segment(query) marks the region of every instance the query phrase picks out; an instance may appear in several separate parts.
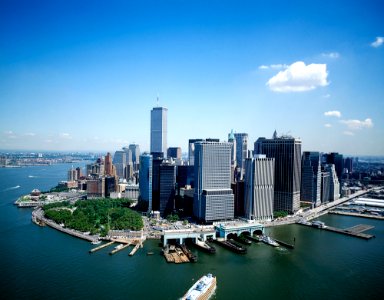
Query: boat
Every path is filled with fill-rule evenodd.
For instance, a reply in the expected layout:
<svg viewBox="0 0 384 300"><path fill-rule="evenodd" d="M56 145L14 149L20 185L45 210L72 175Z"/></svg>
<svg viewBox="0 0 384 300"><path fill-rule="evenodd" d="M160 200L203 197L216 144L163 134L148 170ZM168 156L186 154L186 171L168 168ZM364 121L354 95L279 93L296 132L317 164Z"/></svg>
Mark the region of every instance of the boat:
<svg viewBox="0 0 384 300"><path fill-rule="evenodd" d="M91 244L96 245L100 244L102 241L99 240L95 240L91 242Z"/></svg>
<svg viewBox="0 0 384 300"><path fill-rule="evenodd" d="M244 237L244 236L241 235L236 237L235 236L234 240L242 244L247 245L251 245L252 243L252 242Z"/></svg>
<svg viewBox="0 0 384 300"><path fill-rule="evenodd" d="M279 245L278 243L268 236L264 235L262 238L262 242L263 242L269 245L276 247L280 246Z"/></svg>
<svg viewBox="0 0 384 300"><path fill-rule="evenodd" d="M208 244L209 243L203 241L201 238L197 238L195 243L193 244L196 246L200 249L201 249L207 252L212 254L216 252L216 249L212 246Z"/></svg>
<svg viewBox="0 0 384 300"><path fill-rule="evenodd" d="M117 245L114 249L116 250L119 250L123 248L125 246L122 244Z"/></svg>
<svg viewBox="0 0 384 300"><path fill-rule="evenodd" d="M247 249L236 243L231 240L223 240L225 241L214 240L214 242L230 250L240 254L245 254L247 253Z"/></svg>
<svg viewBox="0 0 384 300"><path fill-rule="evenodd" d="M187 248L185 244L181 244L183 245L179 245L179 246L183 252L188 258L191 262L197 262L197 258L196 255L195 255Z"/></svg>
<svg viewBox="0 0 384 300"><path fill-rule="evenodd" d="M147 256L152 255L155 253L151 251L149 251L148 253L147 251Z"/></svg>
<svg viewBox="0 0 384 300"><path fill-rule="evenodd" d="M209 274L202 276L187 292L181 299L184 300L206 300L210 298L214 293L216 288L216 277L209 273Z"/></svg>

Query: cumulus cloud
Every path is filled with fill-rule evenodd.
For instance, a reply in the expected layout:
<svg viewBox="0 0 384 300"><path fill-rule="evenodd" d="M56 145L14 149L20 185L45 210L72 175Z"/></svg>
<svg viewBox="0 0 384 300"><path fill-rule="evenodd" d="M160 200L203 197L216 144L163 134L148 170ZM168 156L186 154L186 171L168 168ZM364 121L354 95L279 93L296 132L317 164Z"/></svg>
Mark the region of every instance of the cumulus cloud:
<svg viewBox="0 0 384 300"><path fill-rule="evenodd" d="M323 125L327 128L333 127L332 126L332 125L328 123L327 123Z"/></svg>
<svg viewBox="0 0 384 300"><path fill-rule="evenodd" d="M257 68L262 70L265 69L269 69L269 67L265 65L262 65Z"/></svg>
<svg viewBox="0 0 384 300"><path fill-rule="evenodd" d="M371 119L369 118L366 119L362 121L354 119L348 120L341 120L340 123L345 124L349 129L353 130L357 130L365 128L371 128L373 127L373 123Z"/></svg>
<svg viewBox="0 0 384 300"><path fill-rule="evenodd" d="M346 135L350 136L354 136L354 133L350 131L344 131L343 134Z"/></svg>
<svg viewBox="0 0 384 300"><path fill-rule="evenodd" d="M375 48L380 47L382 44L383 46L384 41L384 37L376 37L376 40L375 41L371 43L371 46Z"/></svg>
<svg viewBox="0 0 384 300"><path fill-rule="evenodd" d="M313 64L305 65L305 63L301 61L298 61L289 66L283 71L281 71L267 81L267 85L272 91L277 92L302 92L312 90L320 86L324 86L328 85L327 78L328 74L326 68L326 64Z"/></svg>
<svg viewBox="0 0 384 300"><path fill-rule="evenodd" d="M330 98L332 96L330 94L327 94L323 95L323 98Z"/></svg>
<svg viewBox="0 0 384 300"><path fill-rule="evenodd" d="M337 52L332 52L328 53L322 53L322 56L326 58L336 59L340 57L340 54Z"/></svg>
<svg viewBox="0 0 384 300"><path fill-rule="evenodd" d="M34 133L25 133L25 136L29 136L33 137L37 135Z"/></svg>
<svg viewBox="0 0 384 300"><path fill-rule="evenodd" d="M331 117L335 117L340 118L341 116L341 112L339 111L326 111L328 112L324 112L324 116Z"/></svg>

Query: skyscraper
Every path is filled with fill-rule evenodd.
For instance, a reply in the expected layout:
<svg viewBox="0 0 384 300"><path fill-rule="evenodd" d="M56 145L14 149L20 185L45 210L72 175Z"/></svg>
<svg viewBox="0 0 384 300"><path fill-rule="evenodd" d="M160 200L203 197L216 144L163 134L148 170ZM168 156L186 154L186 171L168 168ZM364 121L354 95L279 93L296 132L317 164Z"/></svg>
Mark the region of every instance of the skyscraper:
<svg viewBox="0 0 384 300"><path fill-rule="evenodd" d="M275 176L274 185L275 189L274 196L274 211L286 211L292 213L297 211L300 207L301 166L301 141L289 136L278 137L275 133L273 139L259 138L255 144L255 154L264 154L269 158L275 158Z"/></svg>
<svg viewBox="0 0 384 300"><path fill-rule="evenodd" d="M245 159L245 173L244 177L245 191L244 210L246 218L250 220L268 220L273 219L274 179L275 158L266 158L266 155L259 155L261 154L255 156L255 158L249 158Z"/></svg>
<svg viewBox="0 0 384 300"><path fill-rule="evenodd" d="M234 174L236 166L236 150L237 152L236 145L236 141L233 130L230 131L232 132L228 134L228 142L231 143L232 146L231 151L231 177L232 183L234 180Z"/></svg>
<svg viewBox="0 0 384 300"><path fill-rule="evenodd" d="M340 186L338 178L336 173L335 166L336 165L330 164L326 164L324 167L325 171L329 173L329 178L330 176L329 183L329 201L334 201L339 199L340 195Z"/></svg>
<svg viewBox="0 0 384 300"><path fill-rule="evenodd" d="M132 156L132 161L134 170L138 170L139 160L140 152L140 148L138 144L130 144L129 147L130 152L131 150Z"/></svg>
<svg viewBox="0 0 384 300"><path fill-rule="evenodd" d="M181 159L182 155L182 151L180 147L169 147L167 151L167 156L168 158Z"/></svg>
<svg viewBox="0 0 384 300"><path fill-rule="evenodd" d="M248 134L246 133L235 133L234 135L236 142L236 162L238 167L239 165L241 173L240 177L242 180L244 173L244 164L248 154Z"/></svg>
<svg viewBox="0 0 384 300"><path fill-rule="evenodd" d="M108 152L106 156L105 157L105 175L109 175L113 176L115 174L113 174L112 157L110 153Z"/></svg>
<svg viewBox="0 0 384 300"><path fill-rule="evenodd" d="M195 142L203 141L203 139L189 139L188 154L188 161L190 166L194 165L194 156L195 146Z"/></svg>
<svg viewBox="0 0 384 300"><path fill-rule="evenodd" d="M121 150L118 150L117 152L116 150L113 159L113 165L114 165L116 169L116 173L119 178L124 178L124 174L126 165L127 164L126 157L126 152Z"/></svg>
<svg viewBox="0 0 384 300"><path fill-rule="evenodd" d="M195 217L204 222L212 222L218 220L233 219L234 215L234 196L231 187L231 144L226 142L205 142L195 142L194 162L195 172L194 211Z"/></svg>
<svg viewBox="0 0 384 300"><path fill-rule="evenodd" d="M160 177L160 202L159 206L160 206L159 210L161 215L164 216L169 213L173 211L175 204L175 195L176 173L176 166L177 165L165 162L160 165L160 171L159 169Z"/></svg>
<svg viewBox="0 0 384 300"><path fill-rule="evenodd" d="M165 156L167 152L167 113L168 109L161 107L156 107L151 110L151 135L150 152L162 152Z"/></svg>
<svg viewBox="0 0 384 300"><path fill-rule="evenodd" d="M312 207L318 207L321 203L321 163L320 161L321 157L319 152L312 152L304 151L302 157L302 161L301 168L302 166L301 180L301 201L310 202L312 203Z"/></svg>
<svg viewBox="0 0 384 300"><path fill-rule="evenodd" d="M149 202L148 203L148 212L152 211L152 155L148 154L149 153L145 153L141 155L140 156L140 163L139 180L139 184L140 194L141 200Z"/></svg>

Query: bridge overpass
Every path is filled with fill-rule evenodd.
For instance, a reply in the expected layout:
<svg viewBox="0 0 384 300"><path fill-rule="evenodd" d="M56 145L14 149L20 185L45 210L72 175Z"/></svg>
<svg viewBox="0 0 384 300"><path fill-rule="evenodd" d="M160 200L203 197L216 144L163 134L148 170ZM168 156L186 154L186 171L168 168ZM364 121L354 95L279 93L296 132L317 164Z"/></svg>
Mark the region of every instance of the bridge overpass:
<svg viewBox="0 0 384 300"><path fill-rule="evenodd" d="M237 235L238 236L243 233L248 233L249 235L253 235L254 233L261 234L264 232L264 225L257 223L251 223L236 221L230 221L232 222L227 222L218 224L215 226L219 237L222 238L227 239L228 235L233 234Z"/></svg>
<svg viewBox="0 0 384 300"><path fill-rule="evenodd" d="M167 245L169 240L175 240L179 243L181 244L188 238L192 238L195 242L197 238L201 238L204 242L208 239L206 238L211 238L216 239L216 231L213 227L211 228L198 228L186 229L168 230L164 230L162 234L163 238L163 246Z"/></svg>

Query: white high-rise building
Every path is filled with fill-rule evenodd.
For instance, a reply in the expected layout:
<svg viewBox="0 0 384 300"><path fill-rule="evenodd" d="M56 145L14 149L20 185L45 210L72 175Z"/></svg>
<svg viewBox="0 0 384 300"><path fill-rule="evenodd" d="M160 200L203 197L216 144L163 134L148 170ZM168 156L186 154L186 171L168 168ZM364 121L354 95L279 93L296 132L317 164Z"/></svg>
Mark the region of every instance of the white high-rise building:
<svg viewBox="0 0 384 300"><path fill-rule="evenodd" d="M150 140L151 138L150 147L150 153L157 152L157 153L162 152L166 157L167 153L167 113L168 109L163 107L156 107L151 110L151 131Z"/></svg>
<svg viewBox="0 0 384 300"><path fill-rule="evenodd" d="M255 158L247 158L245 161L244 190L244 207L245 217L250 220L269 220L273 219L274 184L274 178L275 158L267 158L266 155L256 155Z"/></svg>
<svg viewBox="0 0 384 300"><path fill-rule="evenodd" d="M325 167L325 171L329 173L330 178L329 183L329 201L334 201L339 199L340 195L340 185L337 174L335 169L335 165L333 164L326 164Z"/></svg>
<svg viewBox="0 0 384 300"><path fill-rule="evenodd" d="M195 187L194 198L194 215L200 220L206 222L211 222L221 220L234 219L234 196L231 187L231 144L226 142L208 142L204 141L195 143L194 158Z"/></svg>

